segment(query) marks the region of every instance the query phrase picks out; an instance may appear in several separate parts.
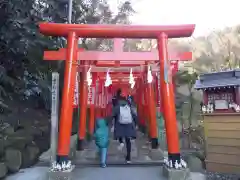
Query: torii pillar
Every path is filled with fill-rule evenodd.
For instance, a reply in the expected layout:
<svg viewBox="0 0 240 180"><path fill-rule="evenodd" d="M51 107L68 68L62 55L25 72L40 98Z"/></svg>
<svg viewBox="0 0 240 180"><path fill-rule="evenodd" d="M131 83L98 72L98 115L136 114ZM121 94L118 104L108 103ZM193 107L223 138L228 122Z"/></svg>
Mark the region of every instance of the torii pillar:
<svg viewBox="0 0 240 180"><path fill-rule="evenodd" d="M174 168L176 163L180 163L180 156L179 141L176 117L175 105L173 93L173 88L171 80L171 75L169 69L169 64L167 52L167 42L168 38L190 37L192 34L196 25L157 26L145 26L111 25L106 25L72 24L43 23L39 25L41 33L51 36L63 36L67 37L68 45L65 71L63 97L60 120L59 134L58 153L57 151L58 158L58 162L65 162L68 158L70 141L72 121L73 108L72 104L74 99L74 86L76 75L76 67L74 64L77 60L76 54L77 50L77 41L78 37L87 38L156 38L158 41L158 45L161 79L163 83L162 91L164 111L163 113L165 121L168 147L168 157Z"/></svg>
<svg viewBox="0 0 240 180"><path fill-rule="evenodd" d="M60 116L59 133L58 143L57 156L57 162L67 162L70 148L70 140L72 128L73 109L74 91L73 87L75 86L77 71L77 59L78 37L76 33L77 32L69 32L67 37L67 51L65 67L64 80L64 85L62 99Z"/></svg>
<svg viewBox="0 0 240 180"><path fill-rule="evenodd" d="M165 122L166 133L168 150L168 155L169 159L173 162L180 162L180 158L179 143L175 143L179 141L177 125L176 116L175 102L174 93L171 70L169 69L168 52L167 50L168 36L166 33L162 32L158 37L157 39L158 43L158 47L160 63L160 82L162 86L161 89L161 96L163 104L163 114Z"/></svg>
<svg viewBox="0 0 240 180"><path fill-rule="evenodd" d="M92 137L94 132L95 122L95 109L96 105L95 107L96 99L96 85L97 77L97 73L93 73L92 76L92 84L91 86L93 87L90 87L91 91L91 94L92 98L91 96L90 109L90 113L88 127L90 137Z"/></svg>

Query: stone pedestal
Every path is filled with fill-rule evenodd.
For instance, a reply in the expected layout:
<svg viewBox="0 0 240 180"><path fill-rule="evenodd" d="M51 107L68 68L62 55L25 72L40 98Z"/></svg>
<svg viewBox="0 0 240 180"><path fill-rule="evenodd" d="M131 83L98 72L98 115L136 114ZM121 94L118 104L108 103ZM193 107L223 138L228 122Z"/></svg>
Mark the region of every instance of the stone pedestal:
<svg viewBox="0 0 240 180"><path fill-rule="evenodd" d="M165 164L163 167L163 176L167 178L169 180L191 180L190 176L190 172L188 168L182 169L172 169L168 168Z"/></svg>
<svg viewBox="0 0 240 180"><path fill-rule="evenodd" d="M74 179L72 177L72 171L66 172L55 172L49 171L48 174L48 180L70 180Z"/></svg>
<svg viewBox="0 0 240 180"><path fill-rule="evenodd" d="M150 149L149 152L149 157L153 160L157 161L162 160L164 159L164 155L162 150L159 148L157 149Z"/></svg>

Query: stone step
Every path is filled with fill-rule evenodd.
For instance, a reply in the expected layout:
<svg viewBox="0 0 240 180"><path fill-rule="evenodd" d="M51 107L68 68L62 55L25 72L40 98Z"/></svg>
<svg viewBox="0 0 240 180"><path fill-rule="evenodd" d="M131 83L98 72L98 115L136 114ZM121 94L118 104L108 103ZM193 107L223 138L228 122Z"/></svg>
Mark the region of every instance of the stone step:
<svg viewBox="0 0 240 180"><path fill-rule="evenodd" d="M148 141L146 136L140 132L136 132L139 134L137 134L138 138L136 140L132 140L132 149L131 153L132 161L147 161L145 162L154 161L158 161L163 159L163 153L161 149L155 150L151 150L151 145ZM98 153L98 149L96 146L94 141L88 142L86 142L85 150L77 152L76 151L76 145L77 135L75 135L71 137L71 139L70 158L74 161L82 162L86 163L99 162ZM121 151L118 150L119 142L111 137L110 138L110 142L108 150L108 160L112 162L124 162L125 157L126 153L126 147ZM50 160L51 152L50 150L41 155L39 159L40 161L44 161L45 162Z"/></svg>

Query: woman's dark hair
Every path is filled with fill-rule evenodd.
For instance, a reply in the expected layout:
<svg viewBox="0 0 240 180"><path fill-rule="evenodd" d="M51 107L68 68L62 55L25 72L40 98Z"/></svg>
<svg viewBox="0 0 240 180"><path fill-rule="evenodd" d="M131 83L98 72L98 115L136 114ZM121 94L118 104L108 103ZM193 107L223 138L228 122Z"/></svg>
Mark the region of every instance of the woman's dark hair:
<svg viewBox="0 0 240 180"><path fill-rule="evenodd" d="M120 90L119 88L116 93L116 96L119 97L121 96L122 92L121 88Z"/></svg>
<svg viewBox="0 0 240 180"><path fill-rule="evenodd" d="M117 101L118 101L116 97L113 97L112 102L113 106L116 106L117 105Z"/></svg>

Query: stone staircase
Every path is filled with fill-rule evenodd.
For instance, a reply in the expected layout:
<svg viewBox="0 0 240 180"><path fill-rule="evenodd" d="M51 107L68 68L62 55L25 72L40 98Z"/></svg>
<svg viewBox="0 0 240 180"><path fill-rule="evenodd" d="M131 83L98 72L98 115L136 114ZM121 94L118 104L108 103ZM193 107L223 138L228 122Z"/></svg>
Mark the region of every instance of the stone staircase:
<svg viewBox="0 0 240 180"><path fill-rule="evenodd" d="M108 154L107 163L108 168L105 169L99 168L98 148L96 146L94 141L86 142L84 151L76 151L76 144L77 136L72 136L71 141L71 151L70 156L74 165L75 165L75 169L71 172L67 172L62 175L57 172L52 172L48 171L47 174L48 179L60 180L61 179L79 179L83 174L86 169L91 169L91 171L86 172L84 176L86 180L90 179L94 179L103 177L107 180L112 178L112 176L116 176L116 179L127 179L123 177L127 174L132 174L132 179L140 179L144 180L148 178L152 179L159 179L164 180L168 179L177 180L204 180L205 178L203 174L200 174L201 177L197 177L192 174L188 168L181 170L175 170L166 168L163 164L163 158L167 156L167 151L164 152L160 149L151 150L150 145L147 139L142 133L138 132L137 140L132 140L132 163L127 165L125 163L125 154L126 150L120 151L118 149L119 142L111 138L110 143L108 150ZM40 160L39 166L49 166L50 155L50 151L43 153L39 160ZM142 171L146 171L147 176L140 175ZM95 172L100 170L104 172L95 174L97 173ZM108 178L106 176L106 172L110 173ZM46 180L45 176L42 180ZM127 169L129 172L125 172ZM153 172L155 175L153 178ZM95 173L94 177L92 175ZM139 170L138 172L135 170ZM127 167L130 166L131 168Z"/></svg>
<svg viewBox="0 0 240 180"><path fill-rule="evenodd" d="M147 163L162 163L163 161L163 153L161 149L157 149L153 150L151 149L146 137L142 133L138 132L138 135L136 140L132 140L132 146L131 157L132 163L142 164ZM88 142L85 150L80 152L76 152L75 158L73 158L73 159L76 164L83 163L88 163L92 164L100 162L99 161L98 157L97 148L94 142ZM120 164L125 163L125 159L126 151L125 147L122 151L120 151L118 149L119 142L117 140L113 140L112 136L111 135L108 151L108 155L107 160L108 164Z"/></svg>
<svg viewBox="0 0 240 180"><path fill-rule="evenodd" d="M153 150L150 148L150 144L145 136L140 132L137 133L137 138L136 140L132 140L132 153L131 151L132 164L145 164L158 163L158 164L163 162L163 153L161 149L157 149ZM76 145L77 135L75 135L71 137L71 144L70 157L72 160L74 164L88 164L90 165L99 164L98 152L98 148L96 146L94 141L88 142L86 142L84 151L76 151ZM125 146L122 151L119 151L118 148L119 142L115 140L112 139L113 135L111 134L109 147L108 150L107 160L108 164L116 164L114 165L126 163L125 162L125 158L126 152ZM51 154L51 153L50 149L41 155L39 159L40 163L49 162Z"/></svg>

